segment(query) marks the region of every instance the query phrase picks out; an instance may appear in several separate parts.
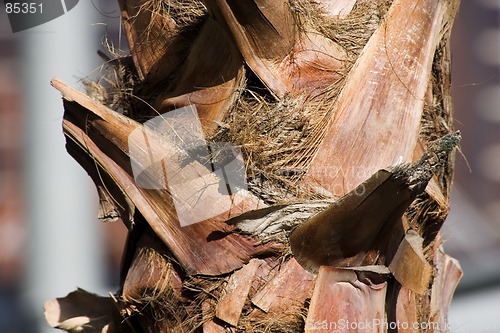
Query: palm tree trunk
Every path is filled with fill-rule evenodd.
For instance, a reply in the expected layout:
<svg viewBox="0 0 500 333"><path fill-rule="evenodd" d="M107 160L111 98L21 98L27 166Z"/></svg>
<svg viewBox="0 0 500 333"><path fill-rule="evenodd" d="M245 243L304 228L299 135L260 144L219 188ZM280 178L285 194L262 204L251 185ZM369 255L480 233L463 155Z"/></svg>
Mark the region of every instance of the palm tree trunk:
<svg viewBox="0 0 500 333"><path fill-rule="evenodd" d="M345 0L341 1L307 0L205 0L201 1L119 0L131 56L108 60L108 74L98 83L92 83L86 96L56 79L51 83L64 94L64 126L68 152L85 168L96 184L101 200L100 218L107 220L120 218L130 231L123 261L120 290L109 297L101 297L79 290L45 304L47 320L52 326L70 331L147 332L447 332L447 310L461 273L458 262L443 252L439 231L447 215L453 165L453 151L461 137L452 127L449 36L460 0Z"/></svg>

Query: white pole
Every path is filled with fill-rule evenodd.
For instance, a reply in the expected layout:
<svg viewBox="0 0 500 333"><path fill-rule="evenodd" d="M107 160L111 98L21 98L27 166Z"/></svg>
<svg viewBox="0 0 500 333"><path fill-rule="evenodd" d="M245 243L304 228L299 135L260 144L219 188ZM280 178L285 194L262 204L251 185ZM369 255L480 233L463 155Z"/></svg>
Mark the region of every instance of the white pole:
<svg viewBox="0 0 500 333"><path fill-rule="evenodd" d="M63 107L60 94L48 84L53 76L57 76L74 86L81 88L78 79L92 72L99 65L96 53L100 38L98 29L91 25L96 22L98 13L91 1L81 1L77 6L66 14L52 21L37 27L17 33L21 39L23 95L24 99L26 144L25 167L25 188L28 221L26 286L29 309L35 318L37 332L54 332L43 320L43 302L52 298L64 296L78 287L93 291L103 292L103 264L102 237L97 219L97 201L92 183L86 173L66 152L62 128Z"/></svg>

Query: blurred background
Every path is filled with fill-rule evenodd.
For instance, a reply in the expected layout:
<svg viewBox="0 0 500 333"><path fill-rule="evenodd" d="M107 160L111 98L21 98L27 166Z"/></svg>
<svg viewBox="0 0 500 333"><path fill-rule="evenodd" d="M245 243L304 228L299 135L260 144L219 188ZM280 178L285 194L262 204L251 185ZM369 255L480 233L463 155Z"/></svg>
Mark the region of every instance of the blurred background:
<svg viewBox="0 0 500 333"><path fill-rule="evenodd" d="M85 172L65 151L65 142L62 132L62 106L60 93L50 86L50 80L56 76L82 91L82 78L98 76L101 61L96 50L104 50L103 43L109 37L109 42L120 48L120 24L116 1L102 0L82 1L66 14L40 26L12 34L4 5L0 4L0 333L53 332L43 320L43 302L52 298L64 296L78 287L104 295L117 289L118 269L126 231L121 222L103 224L97 220L97 199L94 186ZM125 40L121 48L127 50Z"/></svg>
<svg viewBox="0 0 500 333"><path fill-rule="evenodd" d="M95 51L104 50L103 39L108 38L117 48L126 49L126 41L120 36L119 12L115 1L105 0L82 1L68 13L39 27L12 34L3 5L0 5L0 333L53 332L43 321L43 301L58 296L63 296L79 287L103 294L117 289L119 261L126 232L121 223L101 223L97 221L97 199L93 185L83 170L66 154L61 127L62 113L60 94L48 84L52 77L58 76L71 85L82 89L81 78L98 75L98 68L101 62ZM463 131L462 154L457 154L455 184L452 195L451 212L443 229L446 251L460 261L464 274L450 309L451 332L500 332L500 196L500 0L463 0L454 26L452 44L452 78L456 129Z"/></svg>

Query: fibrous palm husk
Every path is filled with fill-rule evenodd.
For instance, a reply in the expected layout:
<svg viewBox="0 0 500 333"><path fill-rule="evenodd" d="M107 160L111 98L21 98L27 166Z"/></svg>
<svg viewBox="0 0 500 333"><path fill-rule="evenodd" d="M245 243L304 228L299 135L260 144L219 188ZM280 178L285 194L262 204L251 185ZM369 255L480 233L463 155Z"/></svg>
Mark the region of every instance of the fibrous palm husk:
<svg viewBox="0 0 500 333"><path fill-rule="evenodd" d="M120 289L113 298L116 309L105 317L108 331L143 332L327 332L343 320L382 323L372 332L388 332L387 322L436 323L431 331L440 331L446 323L446 309L461 273L457 263L442 253L438 232L447 214L454 148L461 137L451 129L449 34L459 0L295 1L267 1L209 0L203 1L119 0L132 59L112 62L122 82L101 87L88 97L55 79L52 84L63 93L65 112L63 125L70 154L84 167L97 185L102 205L100 216L110 219L120 217L130 231L124 255ZM196 109L205 144L216 147L215 142L231 142L243 153L247 187L222 192L219 177L208 171L205 161L164 158L191 154L154 131L150 121L161 114L164 120L181 108L183 113ZM175 201L199 187L209 218L184 226ZM88 332L102 331L102 325L86 319L85 324L69 328L71 310L67 310L74 296L47 305L47 317L53 325L70 331L84 327ZM147 178L164 182L165 187L145 188L134 175L134 164L147 171ZM173 165L187 184L173 192L167 172ZM161 162L150 168L151 156L158 156ZM147 139L131 142L134 132ZM216 210L230 202L228 210ZM58 311L67 315L56 319Z"/></svg>

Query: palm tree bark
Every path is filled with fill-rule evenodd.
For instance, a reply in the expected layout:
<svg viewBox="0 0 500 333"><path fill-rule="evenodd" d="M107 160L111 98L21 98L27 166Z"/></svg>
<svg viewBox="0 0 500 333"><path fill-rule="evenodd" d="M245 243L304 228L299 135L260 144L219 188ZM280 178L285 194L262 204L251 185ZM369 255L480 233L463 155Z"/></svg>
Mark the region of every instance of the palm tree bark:
<svg viewBox="0 0 500 333"><path fill-rule="evenodd" d="M454 153L461 136L453 131L452 120L449 37L460 0L295 1L239 0L170 1L152 0L119 0L131 57L110 60L106 84L84 95L56 79L51 84L62 93L65 112L63 126L69 153L85 168L96 184L101 202L100 217L106 220L120 218L130 231L122 266L120 289L110 297L100 297L80 290L46 303L46 318L52 326L70 331L152 332L330 332L334 330L373 332L441 332L447 330L447 310L461 273L458 262L443 252L439 231L447 215ZM226 153L219 142L231 142L232 159L244 166L245 182L235 187L227 178L227 164L216 161ZM197 147L188 146L181 128L190 125L187 136L200 136ZM139 169L158 186L144 186L135 170ZM200 145L209 147L211 153L191 158ZM185 221L185 214L205 216L195 223ZM195 195L197 199L185 212L182 205ZM184 181L176 187L171 171Z"/></svg>

